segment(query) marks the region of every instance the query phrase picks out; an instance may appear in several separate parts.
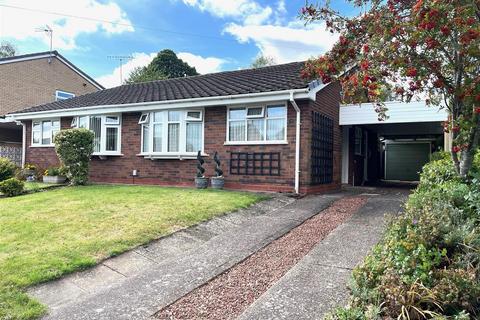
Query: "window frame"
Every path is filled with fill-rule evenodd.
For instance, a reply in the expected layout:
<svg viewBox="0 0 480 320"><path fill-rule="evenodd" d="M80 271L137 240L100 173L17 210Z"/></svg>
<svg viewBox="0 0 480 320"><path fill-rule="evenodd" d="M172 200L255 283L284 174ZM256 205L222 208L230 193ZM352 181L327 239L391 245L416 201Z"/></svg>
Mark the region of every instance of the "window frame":
<svg viewBox="0 0 480 320"><path fill-rule="evenodd" d="M70 99L75 97L76 95L74 93L62 90L56 90L55 93L55 101L60 101ZM59 97L59 93L62 94L64 94L71 95L71 96L67 98Z"/></svg>
<svg viewBox="0 0 480 320"><path fill-rule="evenodd" d="M145 123L141 124L140 156L156 158L183 158L181 157L193 158L197 155L198 151L192 152L186 152L187 136L187 122L202 123L201 150L201 154L204 154L205 134L204 108L190 108L188 109L167 109L153 110L149 112L149 121ZM178 151L168 151L168 135L169 125L174 123L179 123L179 136ZM162 131L161 151L153 151L154 141L153 137L155 124L162 124L161 133ZM148 151L143 150L145 137L144 136L144 126L149 126ZM179 120L169 120L168 115L170 111L177 111L181 112ZM188 112L201 112L201 119L187 119ZM154 113L161 113L161 121L154 121Z"/></svg>
<svg viewBox="0 0 480 320"><path fill-rule="evenodd" d="M226 135L224 145L257 145L280 144L288 144L288 103L284 101L280 101L274 102L265 103L261 105L246 105L242 106L236 105L227 106L226 125ZM267 111L268 107L272 107L274 106L281 106L285 107L284 125L285 125L284 139L278 140L267 140L267 125L268 119L281 119L278 117L268 118ZM253 119L264 119L264 129L263 140L259 140L253 141L248 140L248 121ZM239 121L244 121L245 125L245 132L244 134L245 140L239 141L230 140L230 124L231 120L232 122ZM230 109L245 109L245 119L230 119ZM262 117L256 116L248 116L248 108L258 108L262 106Z"/></svg>
<svg viewBox="0 0 480 320"><path fill-rule="evenodd" d="M62 129L61 120L61 118L44 118L42 119L36 119L32 120L31 125L31 141L30 146L33 147L54 147L55 145L53 140L54 140L54 131L53 122L57 120L59 124L58 128L57 133ZM50 128L51 133L50 144L44 144L42 143L43 137L43 122L51 122L51 130ZM34 143L34 132L39 132L40 134L39 139L39 143ZM40 129L38 130L34 130L34 126L35 122L40 124Z"/></svg>
<svg viewBox="0 0 480 320"><path fill-rule="evenodd" d="M101 130L100 147L100 151L92 154L94 156L115 156L122 155L121 151L122 143L122 114L103 114L101 115L89 115L75 116L72 120L72 127L79 128L80 122L80 117L87 117L86 125L86 129L90 130L90 117L101 117ZM107 128L118 128L117 137L117 150L113 151L106 151L106 138ZM107 117L117 117L118 119L117 123L107 123L106 120Z"/></svg>

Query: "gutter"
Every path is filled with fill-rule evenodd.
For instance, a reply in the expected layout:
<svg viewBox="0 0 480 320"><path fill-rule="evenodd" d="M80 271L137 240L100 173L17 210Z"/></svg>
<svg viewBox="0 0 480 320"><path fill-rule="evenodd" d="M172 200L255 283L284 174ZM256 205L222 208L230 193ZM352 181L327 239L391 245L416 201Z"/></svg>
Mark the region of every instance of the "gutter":
<svg viewBox="0 0 480 320"><path fill-rule="evenodd" d="M308 88L267 92L254 93L226 96L195 98L176 100L158 101L124 104L104 105L74 108L20 113L12 113L6 116L18 120L26 120L43 118L48 117L74 116L115 113L148 111L177 108L190 108L225 105L253 103L257 103L288 100L291 92L297 94L296 99L306 99L315 100L315 93L324 86L316 86L313 90Z"/></svg>
<svg viewBox="0 0 480 320"><path fill-rule="evenodd" d="M290 99L289 99L294 108L296 112L296 136L295 140L296 144L295 149L295 193L299 195L300 179L300 139L301 117L301 113L299 108L294 98L294 91L291 91L290 94Z"/></svg>

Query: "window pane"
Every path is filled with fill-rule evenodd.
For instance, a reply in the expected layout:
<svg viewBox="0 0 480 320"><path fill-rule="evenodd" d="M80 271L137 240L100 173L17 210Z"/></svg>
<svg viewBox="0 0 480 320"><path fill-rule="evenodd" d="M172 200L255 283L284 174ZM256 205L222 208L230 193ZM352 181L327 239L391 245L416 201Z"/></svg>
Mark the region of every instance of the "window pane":
<svg viewBox="0 0 480 320"><path fill-rule="evenodd" d="M52 134L51 127L51 121L43 121L42 124L42 144L47 145L51 144L51 138Z"/></svg>
<svg viewBox="0 0 480 320"><path fill-rule="evenodd" d="M254 120L248 120L247 123L247 140L250 141L260 141L264 140L264 119L258 119Z"/></svg>
<svg viewBox="0 0 480 320"><path fill-rule="evenodd" d="M56 120L52 121L52 127L55 129L59 129L60 127L60 121Z"/></svg>
<svg viewBox="0 0 480 320"><path fill-rule="evenodd" d="M285 117L286 115L286 107L282 105L278 106L268 106L267 109L267 117Z"/></svg>
<svg viewBox="0 0 480 320"><path fill-rule="evenodd" d="M233 108L229 110L229 118L230 120L234 120L245 119L246 115L246 109L244 108Z"/></svg>
<svg viewBox="0 0 480 320"><path fill-rule="evenodd" d="M189 152L196 152L201 151L202 147L202 123L196 122L190 122L185 125L187 126L186 133L186 151Z"/></svg>
<svg viewBox="0 0 480 320"><path fill-rule="evenodd" d="M119 120L118 116L106 116L105 119L105 123L110 124L119 124Z"/></svg>
<svg viewBox="0 0 480 320"><path fill-rule="evenodd" d="M155 112L154 115L154 122L161 122L163 120L162 113L163 112Z"/></svg>
<svg viewBox="0 0 480 320"><path fill-rule="evenodd" d="M245 121L241 120L243 121L230 121L229 124L229 141L245 141Z"/></svg>
<svg viewBox="0 0 480 320"><path fill-rule="evenodd" d="M284 140L285 138L285 119L268 119L267 122L267 140Z"/></svg>
<svg viewBox="0 0 480 320"><path fill-rule="evenodd" d="M178 152L179 150L179 130L180 126L177 122L173 124L169 124L168 127L168 152Z"/></svg>
<svg viewBox="0 0 480 320"><path fill-rule="evenodd" d="M40 122L34 122L32 126L32 139L33 144L40 144L41 134L41 126Z"/></svg>
<svg viewBox="0 0 480 320"><path fill-rule="evenodd" d="M106 151L118 151L117 141L118 139L118 128L114 127L107 127L106 130Z"/></svg>
<svg viewBox="0 0 480 320"><path fill-rule="evenodd" d="M56 100L63 100L71 98L75 96L73 93L58 91L56 93Z"/></svg>
<svg viewBox="0 0 480 320"><path fill-rule="evenodd" d="M187 112L187 119L196 119L200 120L201 118L201 112L199 111L190 111L192 112Z"/></svg>
<svg viewBox="0 0 480 320"><path fill-rule="evenodd" d="M78 127L81 128L86 128L88 127L87 120L88 122L88 117L86 116L81 116L80 118L79 116L78 123Z"/></svg>
<svg viewBox="0 0 480 320"><path fill-rule="evenodd" d="M156 124L154 125L153 142L153 151L156 152L161 152L162 150L162 124Z"/></svg>
<svg viewBox="0 0 480 320"><path fill-rule="evenodd" d="M247 113L248 116L261 116L262 114L263 108L261 107L257 107L253 108L248 108Z"/></svg>
<svg viewBox="0 0 480 320"><path fill-rule="evenodd" d="M33 131L33 144L40 144L40 131Z"/></svg>
<svg viewBox="0 0 480 320"><path fill-rule="evenodd" d="M101 150L101 117L96 116L92 116L91 118L90 116L90 129L94 134L94 152L100 152Z"/></svg>
<svg viewBox="0 0 480 320"><path fill-rule="evenodd" d="M143 137L142 152L149 152L149 125L143 125L142 127L143 133Z"/></svg>
<svg viewBox="0 0 480 320"><path fill-rule="evenodd" d="M179 111L169 111L168 114L168 121L180 121L181 117L181 112Z"/></svg>

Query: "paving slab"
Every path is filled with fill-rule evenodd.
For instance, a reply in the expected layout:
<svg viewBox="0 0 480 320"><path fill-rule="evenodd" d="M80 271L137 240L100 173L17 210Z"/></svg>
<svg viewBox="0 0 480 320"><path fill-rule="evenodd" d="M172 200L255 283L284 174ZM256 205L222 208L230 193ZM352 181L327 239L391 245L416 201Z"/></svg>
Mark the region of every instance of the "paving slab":
<svg viewBox="0 0 480 320"><path fill-rule="evenodd" d="M346 195L346 192L332 195L310 196L293 202L292 198L280 196L257 204L248 209L243 209L230 215L226 215L192 228L174 234L115 258L107 260L98 266L86 272L73 274L62 279L32 288L29 293L50 308L44 319L146 319L157 311L213 278L327 207L334 201ZM61 297L70 291L74 293L74 299Z"/></svg>
<svg viewBox="0 0 480 320"><path fill-rule="evenodd" d="M246 310L238 319L243 320L266 319L320 319L336 306L343 305L347 302L349 293L347 287L352 268L361 262L375 244L380 238L385 226L385 213L399 214L408 191L398 191L391 190L370 195L367 204L348 220L337 228L322 241L281 279L251 305Z"/></svg>

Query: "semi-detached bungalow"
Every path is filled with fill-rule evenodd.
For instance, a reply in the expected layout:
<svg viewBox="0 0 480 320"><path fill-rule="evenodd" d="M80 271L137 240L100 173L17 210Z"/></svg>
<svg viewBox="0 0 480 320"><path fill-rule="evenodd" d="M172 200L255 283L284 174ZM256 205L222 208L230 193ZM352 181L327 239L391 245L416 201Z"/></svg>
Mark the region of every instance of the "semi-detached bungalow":
<svg viewBox="0 0 480 320"><path fill-rule="evenodd" d="M446 119L446 112L423 105L408 107L401 103L389 104L390 119L380 123L371 105L353 106L340 106L340 87L338 83L323 84L319 81L307 82L300 75L304 62L296 62L282 65L125 85L29 108L10 115L14 120L22 122L24 130L23 161L44 168L59 164L53 145L53 137L59 130L73 127L88 128L94 132L94 155L91 162L90 179L95 182L192 186L196 170L196 154L200 150L206 161L207 176L214 174L213 153L218 152L222 161L226 187L234 189L306 193L337 190L343 182L356 185L387 178L398 180L416 180L418 168L428 160L431 151L444 143L440 122Z"/></svg>

